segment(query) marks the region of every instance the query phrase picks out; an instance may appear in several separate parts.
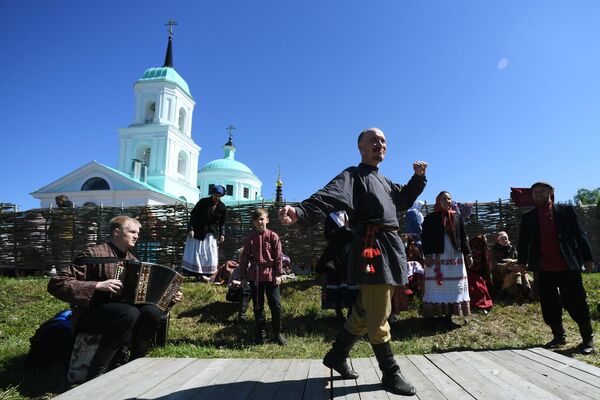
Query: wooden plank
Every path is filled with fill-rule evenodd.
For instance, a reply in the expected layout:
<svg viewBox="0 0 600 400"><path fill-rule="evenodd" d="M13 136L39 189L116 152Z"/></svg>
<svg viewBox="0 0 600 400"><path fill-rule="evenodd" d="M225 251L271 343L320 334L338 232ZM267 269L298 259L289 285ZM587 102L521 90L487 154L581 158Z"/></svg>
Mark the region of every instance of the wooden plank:
<svg viewBox="0 0 600 400"><path fill-rule="evenodd" d="M121 381L123 377L136 370L145 368L149 364L153 363L155 359L147 358L140 358L126 364L94 379L78 386L54 398L64 400L90 398L94 393L107 385L116 384Z"/></svg>
<svg viewBox="0 0 600 400"><path fill-rule="evenodd" d="M125 399L138 397L143 393L158 385L163 381L172 375L177 373L188 365L193 363L194 359L176 358L161 358L156 360L157 364L148 364L145 368L134 371L125 376L119 381L117 386L112 382L104 388L93 393L95 398L110 399Z"/></svg>
<svg viewBox="0 0 600 400"><path fill-rule="evenodd" d="M329 375L329 369L322 364L322 360L310 360L310 366L303 396L303 399L308 400L320 400L329 399L330 392Z"/></svg>
<svg viewBox="0 0 600 400"><path fill-rule="evenodd" d="M234 381L234 385L229 384L225 385L225 388L219 396L212 396L211 399L236 400L246 399L257 383L263 376L268 368L270 363L273 360L256 359L246 368L242 372Z"/></svg>
<svg viewBox="0 0 600 400"><path fill-rule="evenodd" d="M447 358L445 354L428 354L424 356L433 363L466 391L470 393L474 397L478 399L492 399L503 400L504 398L500 391L501 388L482 378L482 376L468 371L469 367L461 360L454 362Z"/></svg>
<svg viewBox="0 0 600 400"><path fill-rule="evenodd" d="M492 380L494 376L503 381L505 385L513 387L525 395L525 399L555 400L559 400L560 398L538 386L513 371L499 362L495 362L483 356L481 352L468 351L459 353L464 357L476 368L484 373L489 374Z"/></svg>
<svg viewBox="0 0 600 400"><path fill-rule="evenodd" d="M172 375L156 386L140 396L145 399L154 399L156 398L174 400L185 400L191 398L199 387L204 387L206 382L210 381L214 376L221 373L225 370L228 360L218 359L193 359L192 363L185 367L177 373Z"/></svg>
<svg viewBox="0 0 600 400"><path fill-rule="evenodd" d="M419 369L438 390L440 393L448 399L463 399L474 400L475 398L465 390L423 355L407 355L408 359Z"/></svg>
<svg viewBox="0 0 600 400"><path fill-rule="evenodd" d="M256 400L273 399L278 391L282 381L285 377L291 362L290 359L273 359L269 364L260 380L254 387L247 399L250 400Z"/></svg>
<svg viewBox="0 0 600 400"><path fill-rule="evenodd" d="M600 378L577 369L571 368L566 364L561 361L557 361L552 359L527 350L512 350L516 353L549 367L588 384L595 387L597 389L600 399Z"/></svg>
<svg viewBox="0 0 600 400"><path fill-rule="evenodd" d="M570 386L562 377L570 378L559 373L550 368L519 355L509 350L498 350L500 351L486 352L482 354L493 361L501 363L512 370L526 378L533 383L550 391L562 399L592 399L594 398Z"/></svg>
<svg viewBox="0 0 600 400"><path fill-rule="evenodd" d="M543 348L535 347L528 350L560 362L562 362L572 367L588 373L597 377L600 377L600 368L594 366L581 361L574 358L568 357L558 353Z"/></svg>
<svg viewBox="0 0 600 400"><path fill-rule="evenodd" d="M334 373L334 398L342 400L342 399L349 400L360 400L360 396L358 392L357 384L355 379L343 379L338 375ZM349 358L348 361L351 369L354 369L353 360Z"/></svg>
<svg viewBox="0 0 600 400"><path fill-rule="evenodd" d="M357 386L357 391L361 400L389 400L389 397L387 393L382 387L380 382L380 378L370 359L368 358L353 358L351 361L354 370L359 373L359 378L355 381Z"/></svg>
<svg viewBox="0 0 600 400"><path fill-rule="evenodd" d="M407 356L396 356L395 358L401 370L402 375L417 389L417 398L421 400L443 400L447 399L443 395L427 378L420 370L416 368L414 364L409 360Z"/></svg>
<svg viewBox="0 0 600 400"><path fill-rule="evenodd" d="M273 400L301 400L303 395L310 367L310 360L304 359L293 359L290 364L281 384Z"/></svg>
<svg viewBox="0 0 600 400"><path fill-rule="evenodd" d="M216 399L225 391L227 387L238 381L238 379L245 370L251 367L256 360L248 359L223 359L223 364L218 368L213 364L214 368L210 374L210 379L208 377L203 377L198 381L194 382L196 386L192 396L189 400L212 400Z"/></svg>

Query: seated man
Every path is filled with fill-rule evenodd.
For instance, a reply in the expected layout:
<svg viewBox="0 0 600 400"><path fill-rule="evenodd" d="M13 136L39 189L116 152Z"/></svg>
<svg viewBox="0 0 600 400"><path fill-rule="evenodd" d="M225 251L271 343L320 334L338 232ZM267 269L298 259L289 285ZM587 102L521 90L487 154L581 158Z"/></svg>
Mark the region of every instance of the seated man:
<svg viewBox="0 0 600 400"><path fill-rule="evenodd" d="M73 311L72 324L75 333L97 334L101 336L99 346L91 361L87 376L87 381L107 371L118 350L124 345L131 343L131 359L143 357L149 349L152 340L158 328L163 311L151 304L133 305L113 300L113 296L122 288L122 281L114 279L117 265L112 259L137 260L129 251L135 246L141 225L137 220L126 216L117 216L110 220L110 238L109 242L88 248L70 265L53 276L48 284L48 291L57 298L69 302ZM173 301L181 301L182 293L178 290ZM92 262L95 257L98 262Z"/></svg>

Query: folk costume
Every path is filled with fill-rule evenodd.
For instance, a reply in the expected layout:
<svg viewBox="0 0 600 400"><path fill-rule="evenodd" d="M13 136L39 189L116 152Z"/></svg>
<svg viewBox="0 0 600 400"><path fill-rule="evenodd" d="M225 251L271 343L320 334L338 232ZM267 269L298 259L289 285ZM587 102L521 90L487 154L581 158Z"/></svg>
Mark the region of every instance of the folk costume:
<svg viewBox="0 0 600 400"><path fill-rule="evenodd" d="M533 280L528 272L522 270L517 263L517 252L508 239L507 232L499 232L494 246L492 251L494 262L492 277L494 288L497 294L501 294L511 301L522 304L533 297ZM501 240L502 237L506 237L505 241Z"/></svg>
<svg viewBox="0 0 600 400"><path fill-rule="evenodd" d="M117 263L101 261L103 259L137 260L130 252L123 252L111 242L90 247L76 258L73 264L59 271L48 283L48 292L59 299L70 303L73 312L72 321L74 334L93 334L101 336L100 342L88 368L87 380L107 371L119 351L124 346L131 344L131 359L145 355L155 334L158 329L163 312L153 304L133 305L113 300L110 293L96 290L96 283L115 278ZM77 260L89 262L96 258L101 260L98 264L83 264Z"/></svg>
<svg viewBox="0 0 600 400"><path fill-rule="evenodd" d="M347 282L348 268L348 255L352 239L352 232L346 225L347 215L342 210L341 212L331 213L326 219L324 225L324 234L328 244L317 262L316 268L316 272L323 273L322 296L322 309L335 309L338 320L344 320L342 309L347 308L351 310L358 296L358 285Z"/></svg>
<svg viewBox="0 0 600 400"><path fill-rule="evenodd" d="M342 210L348 214L353 235L348 264L348 282L359 284L359 294L350 316L323 361L326 366L335 370L345 378L357 378L357 374L349 368L346 359L352 347L363 335L367 334L383 374L382 382L384 387L397 393L416 394L414 387L404 380L394 359L389 341L391 337L387 320L391 312L391 297L394 286L408 283L406 259L404 245L398 233L398 214L410 207L425 187L426 180L424 176L414 175L405 186L395 184L379 173L377 167L362 163L355 167L347 168L323 188L295 208L299 224L312 225L322 220L331 212Z"/></svg>
<svg viewBox="0 0 600 400"><path fill-rule="evenodd" d="M264 301L265 295L271 312L273 335L273 340L282 346L287 342L281 334L281 312L280 285L275 284L276 278L282 276L282 249L279 237L276 232L266 229L261 232L255 231L246 239L240 259L239 270L241 279L249 281L256 326L256 334L255 341L258 345L266 340Z"/></svg>
<svg viewBox="0 0 600 400"><path fill-rule="evenodd" d="M473 264L467 269L468 283L469 287L470 305L471 309L477 309L486 311L492 308L493 302L488 289L488 283L491 287L491 253L488 248L484 234L470 239L469 244L472 252L473 260Z"/></svg>
<svg viewBox="0 0 600 400"><path fill-rule="evenodd" d="M191 213L188 229L193 230L194 234L192 239L188 237L185 244L182 266L184 270L194 274L211 275L217 271L218 265L218 246L217 241L222 234L226 216L226 207L220 199L211 196L199 200L194 207ZM224 195L225 189L221 186L215 186L212 192Z"/></svg>
<svg viewBox="0 0 600 400"><path fill-rule="evenodd" d="M465 316L470 314L470 301L467 276L464 257L471 254L462 217L456 211L443 209L438 196L433 212L425 217L422 234L423 252L426 258L431 255L432 261L431 265L426 264L423 303L423 308L422 312L424 317L459 315Z"/></svg>
<svg viewBox="0 0 600 400"><path fill-rule="evenodd" d="M553 334L553 340L545 345L549 347L555 347L566 343L566 335L562 322L562 314L563 306L578 325L582 340L580 347L581 353L588 354L594 351L593 340L593 332L587 300L587 295L582 282L581 272L584 262L593 261L593 254L585 233L580 226L574 208L569 205L556 205L550 202L546 205L536 207L523 215L521 223L518 250L518 264L527 264L529 271L538 271L537 275L541 309L545 323L550 326Z"/></svg>

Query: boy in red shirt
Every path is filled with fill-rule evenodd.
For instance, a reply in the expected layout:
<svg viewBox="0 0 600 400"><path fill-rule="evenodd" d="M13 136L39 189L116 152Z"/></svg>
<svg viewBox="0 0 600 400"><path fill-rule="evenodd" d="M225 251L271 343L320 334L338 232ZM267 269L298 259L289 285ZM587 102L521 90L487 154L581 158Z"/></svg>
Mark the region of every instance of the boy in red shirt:
<svg viewBox="0 0 600 400"><path fill-rule="evenodd" d="M255 344L263 344L266 339L264 304L265 294L271 312L273 331L273 341L283 346L288 342L281 334L281 312L280 289L282 270L282 251L281 242L278 235L266 227L269 222L268 214L265 209L259 208L252 213L252 222L256 230L246 239L240 260L240 273L243 285L248 281L250 285L256 324L256 331Z"/></svg>

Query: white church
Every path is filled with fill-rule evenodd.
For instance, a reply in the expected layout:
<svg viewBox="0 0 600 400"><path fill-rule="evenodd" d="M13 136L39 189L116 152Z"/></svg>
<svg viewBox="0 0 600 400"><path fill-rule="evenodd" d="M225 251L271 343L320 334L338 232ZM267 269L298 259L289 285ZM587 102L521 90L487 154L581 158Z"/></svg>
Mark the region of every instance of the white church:
<svg viewBox="0 0 600 400"><path fill-rule="evenodd" d="M76 207L89 203L106 206L162 205L180 203L196 203L200 198L208 196L213 185L223 185L227 192L222 201L228 205L262 201L262 181L244 164L234 159L236 148L232 142L230 126L228 142L223 146L224 157L208 162L198 172L198 165L201 148L192 140L192 119L195 103L187 83L173 68L172 48L173 36L171 22L164 66L156 68L149 68L134 85L135 99L134 122L127 127L119 129L119 153L117 169L94 161L90 162L32 193L33 197L39 199L41 208L56 206L54 198L59 195L67 195Z"/></svg>

